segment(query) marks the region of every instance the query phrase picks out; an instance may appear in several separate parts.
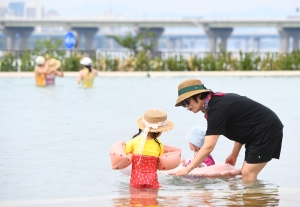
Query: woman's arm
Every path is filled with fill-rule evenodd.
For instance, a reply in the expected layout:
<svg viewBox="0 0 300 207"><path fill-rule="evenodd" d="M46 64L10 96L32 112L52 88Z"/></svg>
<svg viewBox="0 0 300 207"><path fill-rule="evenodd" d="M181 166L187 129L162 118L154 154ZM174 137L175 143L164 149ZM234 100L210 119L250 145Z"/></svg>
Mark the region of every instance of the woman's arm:
<svg viewBox="0 0 300 207"><path fill-rule="evenodd" d="M210 135L205 137L205 141L203 146L198 152L196 156L192 161L187 167L179 171L175 174L180 176L188 174L189 172L200 165L205 159L213 150L218 140L219 136L220 135Z"/></svg>
<svg viewBox="0 0 300 207"><path fill-rule="evenodd" d="M240 151L243 144L239 143L240 142L235 142L233 148L232 152L231 153L227 158L225 162L226 163L230 164L234 166L235 164Z"/></svg>
<svg viewBox="0 0 300 207"><path fill-rule="evenodd" d="M55 71L55 75L60 76L58 77L63 77L64 75L63 71Z"/></svg>

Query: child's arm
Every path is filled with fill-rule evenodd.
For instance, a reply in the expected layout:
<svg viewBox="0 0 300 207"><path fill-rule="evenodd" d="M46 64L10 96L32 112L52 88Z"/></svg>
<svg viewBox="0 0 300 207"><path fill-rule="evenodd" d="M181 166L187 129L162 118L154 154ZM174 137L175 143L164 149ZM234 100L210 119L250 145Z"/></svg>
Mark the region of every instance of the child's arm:
<svg viewBox="0 0 300 207"><path fill-rule="evenodd" d="M131 153L134 151L133 143L134 139L131 140L126 143L125 150L126 154Z"/></svg>

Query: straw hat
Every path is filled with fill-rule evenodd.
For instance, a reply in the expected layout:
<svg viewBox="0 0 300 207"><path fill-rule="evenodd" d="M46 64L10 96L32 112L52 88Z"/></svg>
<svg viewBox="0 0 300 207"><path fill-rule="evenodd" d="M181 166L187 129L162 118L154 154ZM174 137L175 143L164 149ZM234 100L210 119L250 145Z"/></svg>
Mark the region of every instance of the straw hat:
<svg viewBox="0 0 300 207"><path fill-rule="evenodd" d="M61 66L61 61L55 59L55 58L51 58L47 60L48 62L48 66L49 70L53 71L59 69Z"/></svg>
<svg viewBox="0 0 300 207"><path fill-rule="evenodd" d="M211 92L211 90L210 89L206 89L202 82L200 80L196 79L189 79L187 80L182 82L178 87L178 97L175 106L181 106L181 102L186 99L196 94L202 93L205 92Z"/></svg>
<svg viewBox="0 0 300 207"><path fill-rule="evenodd" d="M164 126L158 126L158 128L156 129L150 127L149 133L150 132L161 132L170 130L174 127L174 123L171 121L167 120L167 113L161 110L147 110L144 115L136 120L137 125L140 129L144 130L146 127L145 123L152 124L160 124Z"/></svg>

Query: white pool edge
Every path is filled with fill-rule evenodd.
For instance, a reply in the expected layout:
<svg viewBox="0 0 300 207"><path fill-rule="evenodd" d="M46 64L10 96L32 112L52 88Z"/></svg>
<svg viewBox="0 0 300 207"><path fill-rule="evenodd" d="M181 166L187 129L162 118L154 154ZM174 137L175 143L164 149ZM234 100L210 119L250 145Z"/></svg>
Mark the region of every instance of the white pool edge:
<svg viewBox="0 0 300 207"><path fill-rule="evenodd" d="M158 72L149 72L150 77L187 77L194 76L198 77L216 76L225 77L223 76L231 77L240 77L244 76L249 77L281 77L279 76L291 77L300 76L300 71L187 71L165 72L160 71ZM148 72L99 72L98 75L100 77L143 77L147 76ZM0 78L5 77L34 77L34 72L0 72ZM78 72L64 72L64 77L78 77Z"/></svg>

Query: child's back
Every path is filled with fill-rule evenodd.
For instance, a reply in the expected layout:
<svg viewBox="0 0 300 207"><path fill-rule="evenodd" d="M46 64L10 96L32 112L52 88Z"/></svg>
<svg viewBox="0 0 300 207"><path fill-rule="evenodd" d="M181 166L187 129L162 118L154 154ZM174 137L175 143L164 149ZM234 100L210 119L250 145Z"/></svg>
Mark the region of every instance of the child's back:
<svg viewBox="0 0 300 207"><path fill-rule="evenodd" d="M133 139L129 141L126 145L126 153L132 153L134 154L132 162L132 171L131 175L130 184L133 187L156 188L160 187L158 180L157 172L158 162L158 157L164 153L163 144L157 139L163 132L172 129L174 125L172 122L167 120L167 114L160 110L149 110L145 112L144 117L140 117L137 121L137 124L139 128L139 134L134 135Z"/></svg>

